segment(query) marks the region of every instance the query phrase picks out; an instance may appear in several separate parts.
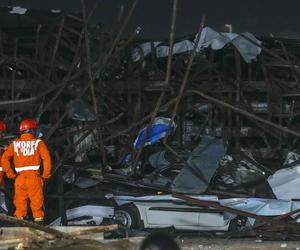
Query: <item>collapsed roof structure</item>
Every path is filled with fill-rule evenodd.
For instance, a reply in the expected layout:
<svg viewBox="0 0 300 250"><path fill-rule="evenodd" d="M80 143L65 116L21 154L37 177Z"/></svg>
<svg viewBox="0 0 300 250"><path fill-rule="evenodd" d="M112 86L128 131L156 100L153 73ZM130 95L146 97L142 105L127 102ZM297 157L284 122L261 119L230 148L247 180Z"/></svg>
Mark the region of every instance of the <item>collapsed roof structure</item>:
<svg viewBox="0 0 300 250"><path fill-rule="evenodd" d="M115 32L102 25L89 22L94 10L87 14L82 0L82 14L25 10L19 7L1 9L1 16L10 19L11 24L1 28L0 39L0 86L3 99L0 101L1 115L10 126L12 134L16 133L16 125L23 117L35 117L42 126L40 131L50 148L53 158L53 177L48 187L49 199L58 199L61 217L65 212L65 199L83 199L79 193L66 195L64 181L70 184L67 191L75 186L87 188L98 185L99 181L90 182L91 176L97 177L103 183L115 183L141 187L149 190L193 194L215 194L233 197L263 197L274 198L269 189L260 192L256 187L267 182L267 178L282 166L288 152L299 150L300 71L299 66L299 40L276 37L257 37L249 33L220 33L206 26L203 18L198 32L190 36L175 39L171 30L171 41L138 40L139 27L125 40L122 33L136 6L136 1L130 6L119 30ZM153 131L156 125L162 130Z"/></svg>

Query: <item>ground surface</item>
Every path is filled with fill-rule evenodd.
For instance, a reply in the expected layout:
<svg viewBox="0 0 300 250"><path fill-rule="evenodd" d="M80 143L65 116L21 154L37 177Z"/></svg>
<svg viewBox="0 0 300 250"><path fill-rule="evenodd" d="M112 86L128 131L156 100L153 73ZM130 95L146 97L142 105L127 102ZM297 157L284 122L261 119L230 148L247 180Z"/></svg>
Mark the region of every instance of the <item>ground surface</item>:
<svg viewBox="0 0 300 250"><path fill-rule="evenodd" d="M241 249L245 250L260 249L289 249L300 250L300 241L266 241L258 240L254 238L246 239L217 239L197 237L193 238L182 238L177 240L183 250L209 249L210 250L237 250Z"/></svg>
<svg viewBox="0 0 300 250"><path fill-rule="evenodd" d="M85 239L57 239L53 240L37 239L33 241L25 238L8 240L0 240L0 244L6 242L6 248L0 247L0 249L8 249L9 246L13 249L36 249L79 250L91 249L104 250L139 250L144 237L131 237L133 238L110 240L102 240L98 241ZM280 240L276 241L266 241L259 239L252 238L236 239L230 239L214 237L186 236L179 236L175 238L182 250L196 250L200 249L209 250L251 250L255 249L262 250L280 249L281 250L300 250L300 241L284 241Z"/></svg>
<svg viewBox="0 0 300 250"><path fill-rule="evenodd" d="M200 249L209 250L243 250L262 249L269 250L274 249L287 250L300 250L300 241L265 241L258 239L253 238L243 239L224 239L201 237L181 237L176 239L182 250L196 250ZM129 249L139 249L139 246L143 238L141 237L134 238L129 238L129 242L133 243L128 245Z"/></svg>

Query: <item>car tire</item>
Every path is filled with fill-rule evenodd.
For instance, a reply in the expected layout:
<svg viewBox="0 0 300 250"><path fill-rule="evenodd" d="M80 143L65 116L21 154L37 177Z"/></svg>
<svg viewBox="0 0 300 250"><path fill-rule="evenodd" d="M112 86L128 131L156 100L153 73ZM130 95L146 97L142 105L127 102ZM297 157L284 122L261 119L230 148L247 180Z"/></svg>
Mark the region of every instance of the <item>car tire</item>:
<svg viewBox="0 0 300 250"><path fill-rule="evenodd" d="M132 204L128 204L130 205L125 205L115 208L114 219L116 223L128 229L137 229L141 228L141 221L139 212L137 208Z"/></svg>

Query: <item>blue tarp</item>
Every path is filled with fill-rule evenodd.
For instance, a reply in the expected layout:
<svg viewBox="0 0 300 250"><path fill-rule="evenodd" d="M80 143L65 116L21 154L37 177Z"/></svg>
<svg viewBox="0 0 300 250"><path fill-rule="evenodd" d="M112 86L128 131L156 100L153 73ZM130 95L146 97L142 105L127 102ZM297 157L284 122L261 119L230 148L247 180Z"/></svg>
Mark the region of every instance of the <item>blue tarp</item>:
<svg viewBox="0 0 300 250"><path fill-rule="evenodd" d="M144 146L149 145L151 145L155 143L162 138L166 136L167 133L171 133L175 132L176 126L177 125L173 122L170 126L170 121L171 119L163 117L156 117L154 121L152 126L149 132L146 141L145 139L147 127L142 128L139 132L137 137L134 143L134 148L137 150L144 145Z"/></svg>

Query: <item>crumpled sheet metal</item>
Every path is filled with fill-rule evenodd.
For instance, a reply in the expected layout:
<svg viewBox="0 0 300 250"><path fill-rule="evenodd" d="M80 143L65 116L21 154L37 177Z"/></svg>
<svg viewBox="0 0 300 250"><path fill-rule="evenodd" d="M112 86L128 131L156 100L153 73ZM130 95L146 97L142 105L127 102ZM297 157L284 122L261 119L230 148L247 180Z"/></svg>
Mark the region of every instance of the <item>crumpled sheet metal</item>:
<svg viewBox="0 0 300 250"><path fill-rule="evenodd" d="M250 42L236 33L220 33L216 31L209 27L203 28L197 48L197 52L201 51L205 48L211 47L214 50L220 50L226 45L230 43L235 46L245 61L245 62L249 63L257 58L257 57L261 52L261 48ZM173 51L173 55L189 52L193 50L196 37L196 35L194 41L186 40L181 41L174 44ZM151 52L151 42L147 42L139 45L140 49L136 48L132 50L132 60L135 62L139 61L141 58L140 52L143 51L143 56L148 56ZM163 42L158 41L153 43L153 47L156 49L156 57L159 58L167 57L169 52L169 46L164 45ZM259 44L261 43L254 35L248 32L244 32L243 35L249 38L255 42Z"/></svg>
<svg viewBox="0 0 300 250"><path fill-rule="evenodd" d="M281 169L277 171L272 175L268 177L268 182L271 188L277 199L289 200L296 199L300 199L300 193L298 192L300 185L300 164L287 168ZM291 164L296 161L300 159L300 155L296 153L292 152L290 152L287 156L286 161L285 159L285 164Z"/></svg>
<svg viewBox="0 0 300 250"><path fill-rule="evenodd" d="M141 58L140 53L142 52L144 57L151 53L151 42L144 42L146 43L139 44L139 48L135 48L132 50L131 57L134 62L136 62L140 60ZM155 48L160 44L163 42L159 41L155 41L157 42L153 42L153 47Z"/></svg>
<svg viewBox="0 0 300 250"><path fill-rule="evenodd" d="M276 216L283 215L292 211L296 210L300 208L300 201L295 201L279 200L273 199L253 198L232 198L226 199L219 200L220 204L224 206L230 207L258 215L265 216ZM250 223L253 225L256 220L252 218L248 218Z"/></svg>
<svg viewBox="0 0 300 250"><path fill-rule="evenodd" d="M235 33L220 33L206 26L202 31L197 49L197 51L200 51L204 48L210 47L214 50L218 50L222 48L229 43L233 44L239 52L245 61L245 62L249 63L257 57L261 52L261 48L246 40L246 39ZM256 39L254 35L248 32L243 33L243 35L249 38L260 45L260 41Z"/></svg>
<svg viewBox="0 0 300 250"><path fill-rule="evenodd" d="M189 197L201 200L212 201L218 202L224 206L233 208L258 215L265 216L276 216L283 215L296 210L300 208L300 201L291 201L271 199L255 198L237 198L221 199L219 200L217 196L209 195L194 195ZM148 196L135 197L131 196L117 196L113 197L116 202L119 206L133 202L147 202L151 201L155 202L160 201L169 201L171 207L173 202L177 202L181 200L170 195L150 195ZM248 218L252 226L256 220L252 218ZM237 216L235 215L226 213L229 218L233 218ZM296 214L292 217L294 217L298 214Z"/></svg>
<svg viewBox="0 0 300 250"><path fill-rule="evenodd" d="M206 191L208 185L198 177L191 169L192 168L203 176L205 180L209 183L219 165L219 161L224 157L225 151L223 140L214 137L208 136L203 136L203 137L199 144L192 152L189 157L187 161L189 165L184 167L176 177L173 182L171 187L173 192L183 193L190 194L200 194Z"/></svg>
<svg viewBox="0 0 300 250"><path fill-rule="evenodd" d="M300 155L294 152L289 152L283 164L284 165L291 164L295 162L296 161L300 160Z"/></svg>
<svg viewBox="0 0 300 250"><path fill-rule="evenodd" d="M248 157L252 159L252 163L245 158L234 155L233 156L229 155L225 155L223 159L220 162L220 168L218 171L219 176L218 179L227 185L234 186L246 186L261 181L265 181L266 177L266 173L259 168L259 164L256 162L251 153L244 151L248 156ZM254 164L257 163L257 166Z"/></svg>
<svg viewBox="0 0 300 250"><path fill-rule="evenodd" d="M113 198L115 201L119 206L133 202L137 202L138 201L142 202L153 201L180 201L180 199L176 198L171 195L149 195L145 196L113 196ZM197 195L193 196L190 197L192 197L200 200L213 201L218 201L218 197L214 195Z"/></svg>
<svg viewBox="0 0 300 250"><path fill-rule="evenodd" d="M84 216L89 216L94 217L94 219L99 221L99 225L102 222L103 218L112 218L114 214L114 209L115 208L106 206L90 205L86 205L84 206L77 207L70 209L66 210L67 221L68 220L70 220ZM61 224L61 217L60 217L50 223L50 226L60 226Z"/></svg>

